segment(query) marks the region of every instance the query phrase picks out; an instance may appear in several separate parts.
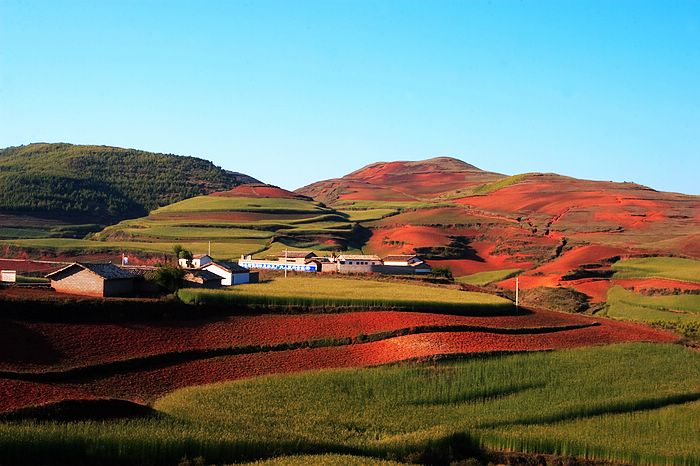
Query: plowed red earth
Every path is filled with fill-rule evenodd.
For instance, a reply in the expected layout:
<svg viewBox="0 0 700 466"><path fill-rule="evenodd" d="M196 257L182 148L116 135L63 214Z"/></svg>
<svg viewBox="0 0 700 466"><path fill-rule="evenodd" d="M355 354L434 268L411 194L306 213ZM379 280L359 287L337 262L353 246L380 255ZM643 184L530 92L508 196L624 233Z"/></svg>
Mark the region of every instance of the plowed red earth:
<svg viewBox="0 0 700 466"><path fill-rule="evenodd" d="M56 323L5 321L0 328L0 370L43 370L88 365L104 362L195 349L227 348L254 345L267 345L323 339L351 337L413 327L426 326L466 325L495 328L554 327L588 323L588 319L581 316L541 311L519 316L472 317L437 314L384 311L386 312L358 312L339 314L237 316L215 321L178 321L171 324L115 323Z"/></svg>
<svg viewBox="0 0 700 466"><path fill-rule="evenodd" d="M297 198L301 196L292 192L275 186L255 184L242 184L230 190L213 193L210 195L225 197L246 197L277 198Z"/></svg>
<svg viewBox="0 0 700 466"><path fill-rule="evenodd" d="M182 387L275 373L282 373L316 369L369 366L443 355L501 351L523 351L555 349L633 341L671 342L676 340L675 335L636 324L607 320L599 320L601 325L553 333L520 335L511 335L477 332L448 332L408 335L370 343L343 346L258 353L204 359L157 368L83 378L74 382L46 383L0 379L0 411L72 398L92 398L96 397L121 398L141 402L149 402L168 392ZM572 315L538 312L528 317L539 323L591 321L595 319ZM523 324L520 317L505 317L500 319L500 325ZM104 341L99 345L103 348L111 346ZM468 319L475 322L490 318Z"/></svg>

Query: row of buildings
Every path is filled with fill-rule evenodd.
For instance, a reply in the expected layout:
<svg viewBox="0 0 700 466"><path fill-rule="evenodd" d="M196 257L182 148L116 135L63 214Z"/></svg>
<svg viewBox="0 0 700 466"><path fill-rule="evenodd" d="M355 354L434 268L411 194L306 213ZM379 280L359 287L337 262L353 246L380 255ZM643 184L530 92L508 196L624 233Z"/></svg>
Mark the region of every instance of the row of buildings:
<svg viewBox="0 0 700 466"><path fill-rule="evenodd" d="M250 256L244 256L238 261L238 265L248 269L271 270L285 270L307 272L332 273L376 273L398 275L422 275L432 273L432 268L416 255L390 255L383 258L375 255L341 254L337 256L325 257L318 256L312 251L286 251L273 260L254 259Z"/></svg>
<svg viewBox="0 0 700 466"><path fill-rule="evenodd" d="M110 263L89 263L75 262L47 275L51 285L57 292L96 297L107 297L128 296L140 293L152 293L160 291L155 279L157 267L147 266L120 266ZM223 286L230 286L236 284L253 283L258 281L258 273L239 266L233 262L221 261L214 261L207 255L202 265L195 268L187 268L183 277L184 286L191 287L217 288Z"/></svg>
<svg viewBox="0 0 700 466"><path fill-rule="evenodd" d="M242 257L239 263L215 260L211 256L204 254L195 255L190 259L179 259L179 266L186 271L183 278L185 287L199 287L212 288L258 282L258 270L282 270L325 273L375 273L399 275L419 275L431 273L431 267L416 255L392 255L381 258L375 255L342 254L330 257L320 257L311 251L286 251L275 260L264 260L254 259L250 256ZM52 287L58 292L99 297L129 296L138 293L158 292L158 287L155 281L156 267L119 265L108 263L87 263L75 262L47 275Z"/></svg>

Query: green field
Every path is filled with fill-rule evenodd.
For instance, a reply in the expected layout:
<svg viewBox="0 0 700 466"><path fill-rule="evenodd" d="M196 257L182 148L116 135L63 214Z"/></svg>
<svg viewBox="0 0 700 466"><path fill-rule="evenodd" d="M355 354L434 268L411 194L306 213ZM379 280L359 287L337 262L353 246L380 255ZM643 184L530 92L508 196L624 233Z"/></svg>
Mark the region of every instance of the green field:
<svg viewBox="0 0 700 466"><path fill-rule="evenodd" d="M333 212L332 210L322 207L319 203L300 199L272 198L255 198L212 196L198 196L159 208L152 212L153 215L189 212L226 211L254 212L261 211L283 213Z"/></svg>
<svg viewBox="0 0 700 466"><path fill-rule="evenodd" d="M484 286L491 283L501 281L513 277L523 270L522 269L515 268L511 269L506 269L482 272L456 278L456 281L467 284L479 286Z"/></svg>
<svg viewBox="0 0 700 466"><path fill-rule="evenodd" d="M700 283L700 261L689 259L670 257L647 257L645 258L639 258L622 260L612 265L612 267L615 272L613 278L623 279L632 278L662 278L680 280Z"/></svg>
<svg viewBox="0 0 700 466"><path fill-rule="evenodd" d="M512 301L490 294L462 291L449 288L431 287L395 282L389 282L344 278L323 278L311 276L280 278L257 284L241 285L225 290L185 289L178 291L179 298L188 304L229 304L254 305L276 307L334 307L397 308L411 310L479 311L485 313L500 310L509 310L512 306Z"/></svg>
<svg viewBox="0 0 700 466"><path fill-rule="evenodd" d="M398 210L394 209L385 209L377 208L379 209L355 210L341 210L342 213L346 215L350 221L357 222L364 222L378 220L398 213Z"/></svg>
<svg viewBox="0 0 700 466"><path fill-rule="evenodd" d="M119 253L126 252L158 253L171 255L175 242L108 241L99 241L59 238L50 239L1 240L0 245L5 245L21 247L28 250L42 251L46 250L54 252L72 254L85 254L101 252ZM218 242L212 241L212 255L218 258L225 259L237 259L243 254L253 254L265 248L258 241L244 242ZM203 253L207 251L208 243L202 242L176 241L184 247L196 253Z"/></svg>
<svg viewBox="0 0 700 466"><path fill-rule="evenodd" d="M687 294L662 296L646 296L623 288L619 286L614 286L607 293L607 315L614 318L646 322L677 330L686 337L700 340L700 295Z"/></svg>
<svg viewBox="0 0 700 466"><path fill-rule="evenodd" d="M171 253L174 245L179 244L195 253L206 252L209 240L213 243L212 255L220 259L235 259L244 254L272 253L285 248L297 249L336 250L355 249L363 239L356 236L355 225L346 215L324 207L317 202L301 199L199 196L157 209L147 216L123 221L92 235L87 239L43 238L32 238L0 240L0 244L9 244L26 249L43 250L81 254L104 251L121 252ZM0 228L0 239L3 232Z"/></svg>
<svg viewBox="0 0 700 466"><path fill-rule="evenodd" d="M175 464L182 458L203 457L209 465L297 454L352 454L371 463L374 458L440 464L477 455L483 448L579 456L600 460L645 465L698 465L700 456L700 354L678 345L628 344L474 359L451 363L387 366L368 369L325 370L289 375L276 375L178 390L158 400L154 406L159 415L145 420L58 423L32 421L0 423L0 458L3 463L84 463ZM282 459L282 464L297 464L294 459Z"/></svg>

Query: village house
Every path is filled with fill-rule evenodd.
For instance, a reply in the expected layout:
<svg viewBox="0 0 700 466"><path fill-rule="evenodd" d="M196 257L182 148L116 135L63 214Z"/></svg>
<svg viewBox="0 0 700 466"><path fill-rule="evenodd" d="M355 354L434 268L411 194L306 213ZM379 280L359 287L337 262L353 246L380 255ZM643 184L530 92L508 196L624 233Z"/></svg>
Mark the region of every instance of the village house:
<svg viewBox="0 0 700 466"><path fill-rule="evenodd" d="M190 270L185 273L183 280L185 286L191 288L218 288L222 286L222 276L205 269L199 270Z"/></svg>
<svg viewBox="0 0 700 466"><path fill-rule="evenodd" d="M237 264L248 269L277 270L284 271L282 270L308 272L316 272L321 270L317 263L318 257L313 251L286 251L279 254L276 260L253 259L250 255L246 256L242 256Z"/></svg>
<svg viewBox="0 0 700 466"><path fill-rule="evenodd" d="M111 263L80 263L76 262L47 275L46 278L50 279L51 287L58 292L72 294L96 297L102 297L125 296L133 294L136 288L135 281L136 275Z"/></svg>
<svg viewBox="0 0 700 466"><path fill-rule="evenodd" d="M212 262L213 262L213 258L207 254L194 254L191 260L184 258L178 259L178 264L181 268L188 269L197 269L202 267Z"/></svg>
<svg viewBox="0 0 700 466"><path fill-rule="evenodd" d="M310 251L286 251L279 254L278 257L278 261L290 264L305 264L317 256L314 252Z"/></svg>
<svg viewBox="0 0 700 466"><path fill-rule="evenodd" d="M223 261L216 261L205 264L199 271L207 271L221 277L221 286L228 286L249 283L256 283L258 280L258 274L249 270L233 262Z"/></svg>
<svg viewBox="0 0 700 466"><path fill-rule="evenodd" d="M416 255L387 255L383 260L383 265L390 266L413 266L425 262Z"/></svg>

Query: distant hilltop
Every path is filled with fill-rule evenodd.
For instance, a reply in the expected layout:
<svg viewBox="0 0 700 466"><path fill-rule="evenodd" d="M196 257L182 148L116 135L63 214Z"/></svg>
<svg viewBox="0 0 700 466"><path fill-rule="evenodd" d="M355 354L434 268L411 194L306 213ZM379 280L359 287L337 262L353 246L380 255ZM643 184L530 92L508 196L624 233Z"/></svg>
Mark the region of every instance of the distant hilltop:
<svg viewBox="0 0 700 466"><path fill-rule="evenodd" d="M152 209L198 195L230 189L244 183L259 182L248 175L221 169L209 161L199 158L104 146L38 143L0 149L0 214L26 214L39 217L50 216L74 217L80 221L108 224L124 219L145 215Z"/></svg>

